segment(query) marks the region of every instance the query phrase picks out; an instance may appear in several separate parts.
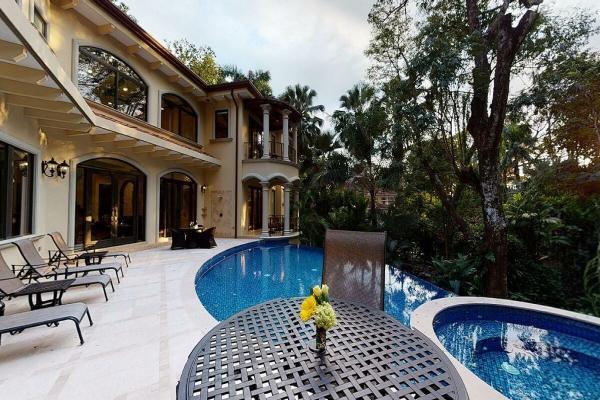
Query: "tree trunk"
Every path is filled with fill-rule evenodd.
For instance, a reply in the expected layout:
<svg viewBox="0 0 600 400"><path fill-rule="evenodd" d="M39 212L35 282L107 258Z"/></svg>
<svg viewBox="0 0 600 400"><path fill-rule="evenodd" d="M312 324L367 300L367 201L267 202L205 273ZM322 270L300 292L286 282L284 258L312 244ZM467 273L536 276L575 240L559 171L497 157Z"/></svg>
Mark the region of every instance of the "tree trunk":
<svg viewBox="0 0 600 400"><path fill-rule="evenodd" d="M507 279L507 226L503 211L502 198L498 162L498 155L496 149L479 152L479 164L480 182L484 224L484 238L486 254L485 253L486 294L491 297L505 298L508 294Z"/></svg>
<svg viewBox="0 0 600 400"><path fill-rule="evenodd" d="M375 200L375 188L371 185L369 189L370 201L370 218L372 227L375 228L377 225L376 213Z"/></svg>

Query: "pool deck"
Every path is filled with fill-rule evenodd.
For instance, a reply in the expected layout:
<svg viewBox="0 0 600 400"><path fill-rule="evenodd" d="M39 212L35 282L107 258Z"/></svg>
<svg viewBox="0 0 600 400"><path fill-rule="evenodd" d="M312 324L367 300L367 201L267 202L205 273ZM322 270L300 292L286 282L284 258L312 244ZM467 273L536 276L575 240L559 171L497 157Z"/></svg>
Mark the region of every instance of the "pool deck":
<svg viewBox="0 0 600 400"><path fill-rule="evenodd" d="M250 239L217 239L218 247L211 249L180 250L171 251L167 245L131 253L132 262L120 284L115 284L116 293L109 293L109 301L105 302L100 288L75 288L64 294L63 303L83 302L88 305L94 324L90 328L86 320L82 324L82 332L86 343L80 347L72 322L62 322L58 328L37 327L14 336L3 334L0 349L0 397L13 400L38 399L116 399L120 400L139 399L175 399L175 388L188 355L195 345L217 322L202 306L195 293L194 278L199 267L211 257L229 248L254 241ZM23 297L6 301L6 314L28 311L27 298Z"/></svg>

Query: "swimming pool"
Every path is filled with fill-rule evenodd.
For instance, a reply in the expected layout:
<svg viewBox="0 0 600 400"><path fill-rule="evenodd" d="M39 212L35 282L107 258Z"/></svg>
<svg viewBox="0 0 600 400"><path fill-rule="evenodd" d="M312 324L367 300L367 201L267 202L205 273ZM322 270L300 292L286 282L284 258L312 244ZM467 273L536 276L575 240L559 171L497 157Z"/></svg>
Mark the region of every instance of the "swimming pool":
<svg viewBox="0 0 600 400"><path fill-rule="evenodd" d="M586 322L532 310L498 305L464 304L443 309L433 319L433 328L439 340L451 355L481 379L508 398L514 400L557 400L600 399L600 327Z"/></svg>
<svg viewBox="0 0 600 400"><path fill-rule="evenodd" d="M196 292L202 304L215 319L221 321L246 308L259 303L276 298L299 297L308 295L312 287L321 282L323 254L321 249L297 245L256 243L239 246L221 253L205 263L200 269L196 277ZM411 312L425 302L433 299L450 296L449 293L427 282L394 268L387 268L386 276L385 310L404 324L409 325Z"/></svg>

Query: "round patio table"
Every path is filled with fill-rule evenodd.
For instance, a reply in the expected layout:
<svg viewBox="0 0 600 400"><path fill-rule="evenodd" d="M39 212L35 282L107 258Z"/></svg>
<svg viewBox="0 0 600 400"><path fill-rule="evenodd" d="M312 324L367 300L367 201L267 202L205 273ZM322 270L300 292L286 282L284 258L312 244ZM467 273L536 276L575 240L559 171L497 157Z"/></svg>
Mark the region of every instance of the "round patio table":
<svg viewBox="0 0 600 400"><path fill-rule="evenodd" d="M354 303L332 300L337 316L338 325L327 332L327 351L320 355L308 349L315 334L314 322L304 323L299 319L299 306L302 299L294 298L269 301L246 309L220 323L202 338L190 354L177 387L177 399L306 399L310 398L337 399L431 399L458 400L467 399L464 385L448 358L422 334L403 325L386 313Z"/></svg>

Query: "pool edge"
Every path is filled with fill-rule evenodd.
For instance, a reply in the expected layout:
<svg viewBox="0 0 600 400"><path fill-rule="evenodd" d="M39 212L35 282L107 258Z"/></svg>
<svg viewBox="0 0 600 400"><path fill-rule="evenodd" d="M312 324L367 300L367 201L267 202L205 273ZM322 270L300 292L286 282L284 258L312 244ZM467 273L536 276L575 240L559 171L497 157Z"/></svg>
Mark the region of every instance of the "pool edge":
<svg viewBox="0 0 600 400"><path fill-rule="evenodd" d="M516 301L482 297L471 297L457 296L433 300L422 305L415 309L411 317L411 327L428 337L435 345L439 347L452 362L463 381L470 399L476 400L482 398L489 400L509 400L507 398L472 372L452 355L439 340L432 326L436 316L441 312L447 309L463 305L495 305L533 311L571 319L600 326L600 318L570 311L536 304Z"/></svg>

